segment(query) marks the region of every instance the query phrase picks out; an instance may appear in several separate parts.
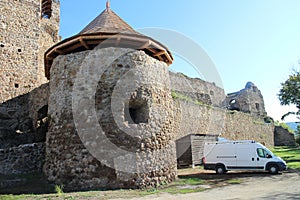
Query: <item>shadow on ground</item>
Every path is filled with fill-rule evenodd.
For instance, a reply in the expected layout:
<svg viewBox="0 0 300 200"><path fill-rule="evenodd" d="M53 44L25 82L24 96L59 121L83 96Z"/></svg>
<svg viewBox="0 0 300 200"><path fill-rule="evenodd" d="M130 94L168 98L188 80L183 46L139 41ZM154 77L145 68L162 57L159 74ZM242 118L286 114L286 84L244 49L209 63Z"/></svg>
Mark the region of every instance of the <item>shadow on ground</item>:
<svg viewBox="0 0 300 200"><path fill-rule="evenodd" d="M54 185L49 183L46 178L41 172L37 174L15 175L0 175L0 194L46 194L55 193L55 187Z"/></svg>

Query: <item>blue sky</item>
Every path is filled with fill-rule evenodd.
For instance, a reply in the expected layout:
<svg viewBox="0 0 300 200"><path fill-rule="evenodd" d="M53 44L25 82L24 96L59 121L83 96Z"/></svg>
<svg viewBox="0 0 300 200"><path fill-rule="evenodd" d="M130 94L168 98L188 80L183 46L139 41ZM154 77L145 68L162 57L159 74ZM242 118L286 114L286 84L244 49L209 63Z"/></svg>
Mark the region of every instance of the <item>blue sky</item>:
<svg viewBox="0 0 300 200"><path fill-rule="evenodd" d="M280 83L287 79L293 68L299 68L298 61L300 57L300 1L296 0L245 0L241 1L235 0L192 0L188 1L176 0L159 0L145 1L137 0L123 1L111 0L111 9L135 29L153 27L174 30L188 37L201 46L213 61L221 77L223 84L226 93L234 92L244 88L246 83L250 81L257 85L263 94L268 114L277 120L284 114L293 108L281 106L277 97L280 87ZM106 0L61 0L61 21L60 34L63 39L76 34L105 9ZM174 65L172 69L183 72L192 77L199 76L188 63L176 56ZM294 118L289 118L285 121L294 121Z"/></svg>

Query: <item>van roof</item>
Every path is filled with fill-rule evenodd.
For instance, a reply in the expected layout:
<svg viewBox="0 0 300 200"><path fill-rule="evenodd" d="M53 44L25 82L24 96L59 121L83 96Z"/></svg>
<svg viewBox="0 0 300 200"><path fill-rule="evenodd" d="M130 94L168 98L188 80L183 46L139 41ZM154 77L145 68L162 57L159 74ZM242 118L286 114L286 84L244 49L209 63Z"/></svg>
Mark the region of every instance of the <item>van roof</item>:
<svg viewBox="0 0 300 200"><path fill-rule="evenodd" d="M246 144L253 143L257 143L256 141L252 140L228 140L226 141L211 142L207 142L204 144Z"/></svg>

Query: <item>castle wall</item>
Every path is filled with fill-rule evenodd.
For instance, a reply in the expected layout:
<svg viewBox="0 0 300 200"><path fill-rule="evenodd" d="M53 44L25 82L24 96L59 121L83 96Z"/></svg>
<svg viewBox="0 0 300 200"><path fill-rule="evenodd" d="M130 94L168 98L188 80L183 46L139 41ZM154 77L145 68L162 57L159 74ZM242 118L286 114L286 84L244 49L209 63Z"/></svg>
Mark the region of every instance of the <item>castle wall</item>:
<svg viewBox="0 0 300 200"><path fill-rule="evenodd" d="M45 160L45 144L43 143L36 143L32 144L22 145L15 147L4 149L0 149L0 174L8 175L9 174L24 174L31 173L42 172L42 168Z"/></svg>
<svg viewBox="0 0 300 200"><path fill-rule="evenodd" d="M176 153L173 133L174 129L173 101L171 95L169 78L166 64L150 57L143 52L126 49L111 48L101 49L97 48L93 50L56 57L51 69L49 108L50 124L46 144L46 161L44 170L49 180L59 184L64 184L68 190L99 188L140 188L159 185L160 183L172 181L176 176Z"/></svg>
<svg viewBox="0 0 300 200"><path fill-rule="evenodd" d="M59 2L52 0L52 15L50 19L41 17L41 0L24 0L20 1L12 0L1 0L0 4L0 81L1 85L0 90L0 103L7 101L21 95L25 94L44 83L47 81L44 75L44 68L43 55L47 48L59 41L58 31L59 27Z"/></svg>
<svg viewBox="0 0 300 200"><path fill-rule="evenodd" d="M198 78L191 78L184 75L180 73L177 73L169 72L170 76L172 90L176 93L186 96L195 100L198 100L206 104L211 105L218 107L222 107L223 106L223 102L225 98L225 93L223 89L217 86L213 83L207 82Z"/></svg>
<svg viewBox="0 0 300 200"><path fill-rule="evenodd" d="M265 123L263 119L245 113L239 112L226 111L226 123L225 130L221 136L222 137L234 140L254 140L263 144L264 144L269 147L273 147L274 145L274 128L275 128L273 124Z"/></svg>
<svg viewBox="0 0 300 200"><path fill-rule="evenodd" d="M49 91L49 84L44 84L28 93L14 98L1 104L0 105L0 149L3 149L12 147L16 147L22 144L27 144L35 142L44 142L46 137L47 127L47 113L42 113L40 112L42 108L48 105Z"/></svg>
<svg viewBox="0 0 300 200"><path fill-rule="evenodd" d="M181 111L180 112L177 123L179 124L179 128L175 135L177 140L189 134L204 134L208 135L208 140L210 135L219 135L219 137L223 137L232 140L254 140L265 144L268 146L274 146L274 141L273 137L274 129L274 125L270 124L266 124L261 118L255 117L249 114L240 112L230 111L224 109L213 107L206 105L198 105L193 102L188 101L180 99L176 99L177 104Z"/></svg>
<svg viewBox="0 0 300 200"><path fill-rule="evenodd" d="M275 146L295 146L296 143L295 139L295 135L287 130L280 126L276 126L275 128L274 137Z"/></svg>

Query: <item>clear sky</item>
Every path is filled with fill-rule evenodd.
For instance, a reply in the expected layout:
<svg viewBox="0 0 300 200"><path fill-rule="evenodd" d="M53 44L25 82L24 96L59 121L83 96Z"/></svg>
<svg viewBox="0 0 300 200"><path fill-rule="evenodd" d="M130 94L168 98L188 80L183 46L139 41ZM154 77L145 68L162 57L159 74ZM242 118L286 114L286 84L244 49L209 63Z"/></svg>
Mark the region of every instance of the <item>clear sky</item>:
<svg viewBox="0 0 300 200"><path fill-rule="evenodd" d="M268 114L276 120L280 119L282 115L291 110L291 107L281 107L277 95L280 89L280 83L284 82L291 73L293 68L299 68L298 61L300 57L300 0L208 0L192 0L188 1L178 0L153 0L149 1L135 0L122 1L118 0L111 0L111 9L135 29L154 27L173 30L181 33L190 38L201 46L213 61L221 77L223 84L226 93L235 92L243 89L248 81L254 82L263 94ZM106 0L61 0L61 21L60 34L63 39L78 33L90 22L105 9ZM199 76L187 62L175 56L174 70L183 72L190 76L195 77ZM296 118L289 118L285 121L294 121Z"/></svg>

